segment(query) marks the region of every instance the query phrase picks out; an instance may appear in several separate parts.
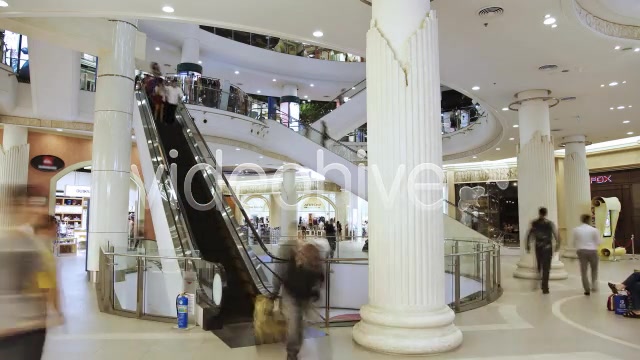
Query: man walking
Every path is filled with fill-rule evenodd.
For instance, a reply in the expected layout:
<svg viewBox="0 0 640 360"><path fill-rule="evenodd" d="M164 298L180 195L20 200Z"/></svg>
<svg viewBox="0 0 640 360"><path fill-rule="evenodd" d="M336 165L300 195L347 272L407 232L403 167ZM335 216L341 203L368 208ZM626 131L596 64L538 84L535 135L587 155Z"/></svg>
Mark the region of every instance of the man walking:
<svg viewBox="0 0 640 360"><path fill-rule="evenodd" d="M531 237L534 236L535 246L535 252L538 272L541 273L542 282L541 287L544 295L549 293L549 277L554 250L553 241L554 237L556 241L555 252L559 249L560 243L560 239L554 223L546 218L548 211L544 206L539 209L539 218L532 222L526 237L526 250L530 253L530 247Z"/></svg>
<svg viewBox="0 0 640 360"><path fill-rule="evenodd" d="M178 104L184 97L184 94L181 88L178 87L178 81L174 79L170 84L170 86L165 89L166 95L165 94L166 102L165 109L166 113L164 118L167 123L172 124L175 120L175 115Z"/></svg>
<svg viewBox="0 0 640 360"><path fill-rule="evenodd" d="M589 296L592 291L597 291L598 265L599 261L597 251L598 247L602 241L598 230L589 225L592 216L585 214L580 216L582 224L573 229L573 237L580 265L581 275L585 295ZM587 276L587 270L589 266L591 269L591 285Z"/></svg>

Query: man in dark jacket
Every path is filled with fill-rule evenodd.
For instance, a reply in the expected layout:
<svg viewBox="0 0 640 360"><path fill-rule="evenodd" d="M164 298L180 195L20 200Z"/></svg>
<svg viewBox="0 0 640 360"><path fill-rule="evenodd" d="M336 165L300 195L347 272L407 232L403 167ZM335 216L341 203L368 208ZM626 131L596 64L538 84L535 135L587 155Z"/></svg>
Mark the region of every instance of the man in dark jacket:
<svg viewBox="0 0 640 360"><path fill-rule="evenodd" d="M325 226L325 233L331 249L330 257L333 258L337 245L336 233L336 229L334 223L334 219L330 219L330 220Z"/></svg>
<svg viewBox="0 0 640 360"><path fill-rule="evenodd" d="M541 273L542 282L541 287L544 295L549 293L549 277L554 249L556 253L560 246L560 239L554 223L546 218L547 214L547 210L544 206L539 209L539 218L532 222L526 237L526 250L530 253L530 241L532 236L534 239L536 260L538 272ZM556 242L555 249L553 243L554 237Z"/></svg>

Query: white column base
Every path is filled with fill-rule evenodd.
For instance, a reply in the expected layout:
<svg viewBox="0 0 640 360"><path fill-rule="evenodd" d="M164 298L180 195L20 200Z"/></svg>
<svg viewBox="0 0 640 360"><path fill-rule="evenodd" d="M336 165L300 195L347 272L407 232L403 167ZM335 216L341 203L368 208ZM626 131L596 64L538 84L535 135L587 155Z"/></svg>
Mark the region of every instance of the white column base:
<svg viewBox="0 0 640 360"><path fill-rule="evenodd" d="M533 254L525 254L517 265L517 269L514 273L514 278L527 279L541 279L537 269ZM549 279L552 280L564 280L568 278L568 272L566 271L563 263L558 260L558 255L554 255L551 265L551 269Z"/></svg>
<svg viewBox="0 0 640 360"><path fill-rule="evenodd" d="M403 355L418 355L442 353L453 350L462 344L463 337L462 333L453 323L456 314L447 306L431 311L407 311L384 309L378 308L371 305L365 305L361 310L362 321L355 325L353 332L353 339L360 345L372 350L383 353Z"/></svg>

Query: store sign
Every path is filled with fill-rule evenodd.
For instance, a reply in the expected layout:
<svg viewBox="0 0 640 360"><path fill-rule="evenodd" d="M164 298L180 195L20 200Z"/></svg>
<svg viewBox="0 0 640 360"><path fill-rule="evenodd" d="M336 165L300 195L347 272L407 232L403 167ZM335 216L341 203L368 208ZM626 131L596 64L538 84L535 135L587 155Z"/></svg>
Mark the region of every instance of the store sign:
<svg viewBox="0 0 640 360"><path fill-rule="evenodd" d="M91 196L91 190L90 186L67 185L65 189L65 196L74 197L85 197L87 198Z"/></svg>
<svg viewBox="0 0 640 360"><path fill-rule="evenodd" d="M317 198L307 198L303 204L302 208L305 210L323 210L326 208L325 207L321 199Z"/></svg>
<svg viewBox="0 0 640 360"><path fill-rule="evenodd" d="M40 155L31 159L31 166L38 170L46 172L55 172L60 170L64 168L65 164L63 160L58 157L51 155Z"/></svg>
<svg viewBox="0 0 640 360"><path fill-rule="evenodd" d="M595 184L594 183L598 184L609 183L613 183L612 179L612 175L602 175L600 176L591 176L590 181L591 184Z"/></svg>

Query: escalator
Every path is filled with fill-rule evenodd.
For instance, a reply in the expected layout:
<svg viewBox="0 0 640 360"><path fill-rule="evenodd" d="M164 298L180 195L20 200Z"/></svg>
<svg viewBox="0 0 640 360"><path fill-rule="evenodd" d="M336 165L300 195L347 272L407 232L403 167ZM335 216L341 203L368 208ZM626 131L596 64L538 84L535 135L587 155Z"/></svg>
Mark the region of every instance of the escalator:
<svg viewBox="0 0 640 360"><path fill-rule="evenodd" d="M178 109L175 124L156 124L153 120L146 95L138 90L135 95L139 106L141 120L145 125L145 134L140 134L136 131L137 136L144 135L148 146L155 149L151 157L156 177L163 172L162 165L166 170L164 175L172 174L166 179L159 182L169 182L170 188L166 189L163 198L170 200L175 197L174 201L168 201L164 209L172 212L166 216L176 224L169 224L170 229L183 227L187 231L170 231L177 252L184 253L197 250L201 258L209 262L221 264L226 276L220 307L217 311L208 311L205 306L203 329L217 329L224 325L251 322L253 318L253 305L258 294L269 295L272 286L265 272L272 271L258 258L249 245L247 231L253 232L253 237L261 243L260 238L251 224L240 203L233 193L229 196L223 195L221 185L226 184L231 189L193 121L185 107L181 105ZM234 216L234 207L239 208L245 218L244 223L250 225L243 228ZM197 299L201 301L206 303L208 299Z"/></svg>

